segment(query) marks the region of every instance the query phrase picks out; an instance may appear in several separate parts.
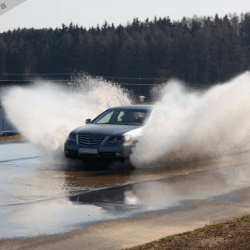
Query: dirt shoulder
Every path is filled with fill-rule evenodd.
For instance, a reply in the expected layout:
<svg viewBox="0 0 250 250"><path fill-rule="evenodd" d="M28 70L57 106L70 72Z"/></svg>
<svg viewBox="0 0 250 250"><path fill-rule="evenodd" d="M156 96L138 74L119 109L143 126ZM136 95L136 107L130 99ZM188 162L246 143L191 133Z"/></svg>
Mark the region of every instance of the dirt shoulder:
<svg viewBox="0 0 250 250"><path fill-rule="evenodd" d="M23 138L19 135L14 135L16 136L12 136L0 137L0 143L13 142L18 142L23 140Z"/></svg>
<svg viewBox="0 0 250 250"><path fill-rule="evenodd" d="M155 249L159 250L178 249L228 249L250 249L250 214L230 221L213 225L209 225L186 233L169 236L156 241L135 247L130 248L126 248L126 250L151 250Z"/></svg>

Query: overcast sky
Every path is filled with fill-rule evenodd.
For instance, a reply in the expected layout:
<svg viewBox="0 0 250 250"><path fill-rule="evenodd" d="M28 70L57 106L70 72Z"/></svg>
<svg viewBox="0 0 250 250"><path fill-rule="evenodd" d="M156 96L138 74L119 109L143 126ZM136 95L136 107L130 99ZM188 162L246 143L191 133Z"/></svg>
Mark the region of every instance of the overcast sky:
<svg viewBox="0 0 250 250"><path fill-rule="evenodd" d="M135 0L50 0L26 0L25 2L11 10L0 16L0 32L11 30L18 28L50 28L61 27L62 22L67 25L71 22L87 28L98 24L102 25L105 20L116 25L122 24L125 25L127 21L131 21L137 16L142 22L148 17L151 21L155 16L160 17L169 16L171 20L181 20L182 16L191 17L196 14L198 16L213 16L217 13L221 16L230 13L245 13L250 11L250 0L195 0ZM12 0L0 0L0 3L4 2L7 3Z"/></svg>

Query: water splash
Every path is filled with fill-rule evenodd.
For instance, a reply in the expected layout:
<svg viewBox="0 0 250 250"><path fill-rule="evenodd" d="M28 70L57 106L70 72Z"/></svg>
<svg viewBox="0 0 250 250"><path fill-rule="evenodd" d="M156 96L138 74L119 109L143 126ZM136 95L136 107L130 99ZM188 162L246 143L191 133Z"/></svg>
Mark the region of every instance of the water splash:
<svg viewBox="0 0 250 250"><path fill-rule="evenodd" d="M84 125L87 118L93 119L101 112L113 106L127 104L131 104L129 93L116 84L105 80L101 78L95 78L85 75L75 76L69 86L65 86L53 83L53 81L35 81L31 86L19 87L11 87L5 92L2 98L3 107L8 118L11 122L21 133L25 138L36 146L41 152L54 154L57 152L62 155L63 145L70 131L80 126Z"/></svg>
<svg viewBox="0 0 250 250"><path fill-rule="evenodd" d="M236 153L240 151L249 150L250 144L250 73L247 72L223 84L219 84L205 91L199 93L188 89L181 82L174 80L171 81L163 88L160 100L155 103L155 109L149 122L145 128L139 141L131 157L132 163L138 167L144 166L161 165L173 160L183 160L229 154Z"/></svg>

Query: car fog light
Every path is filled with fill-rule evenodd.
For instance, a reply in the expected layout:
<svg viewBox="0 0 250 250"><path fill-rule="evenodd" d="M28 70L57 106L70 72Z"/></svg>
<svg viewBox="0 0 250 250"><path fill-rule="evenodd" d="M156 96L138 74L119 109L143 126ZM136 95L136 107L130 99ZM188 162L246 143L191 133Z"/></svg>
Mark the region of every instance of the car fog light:
<svg viewBox="0 0 250 250"><path fill-rule="evenodd" d="M118 157L122 156L122 154L118 152L116 152L116 157Z"/></svg>

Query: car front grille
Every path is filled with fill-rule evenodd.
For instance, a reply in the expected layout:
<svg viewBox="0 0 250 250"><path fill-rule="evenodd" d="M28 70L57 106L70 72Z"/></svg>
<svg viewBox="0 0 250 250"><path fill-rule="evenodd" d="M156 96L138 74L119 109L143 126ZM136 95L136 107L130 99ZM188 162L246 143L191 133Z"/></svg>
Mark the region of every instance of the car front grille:
<svg viewBox="0 0 250 250"><path fill-rule="evenodd" d="M105 137L106 136L100 136L84 135L79 135L78 138L78 142L79 144L87 147L96 146L100 145L103 141Z"/></svg>
<svg viewBox="0 0 250 250"><path fill-rule="evenodd" d="M100 156L103 157L115 157L116 156L116 152L100 152Z"/></svg>

